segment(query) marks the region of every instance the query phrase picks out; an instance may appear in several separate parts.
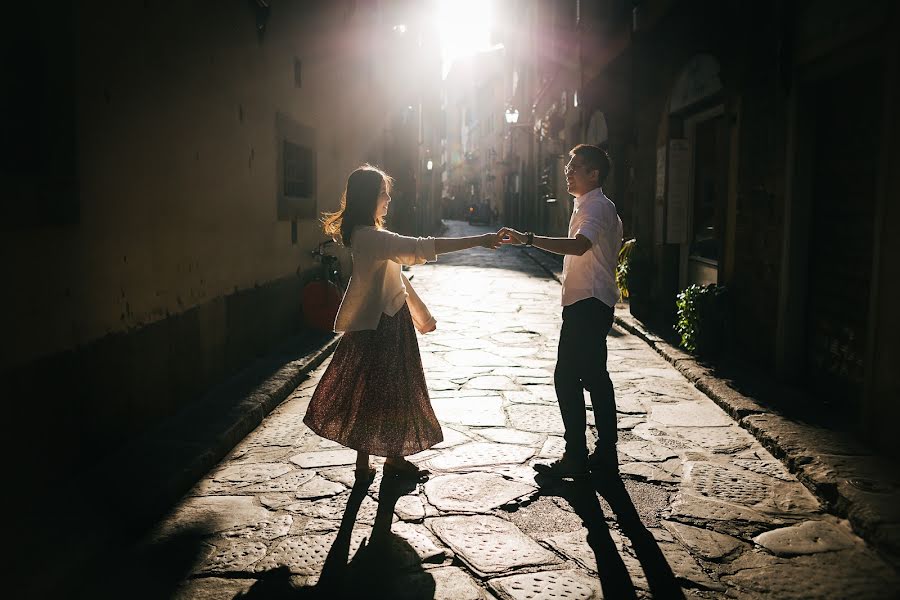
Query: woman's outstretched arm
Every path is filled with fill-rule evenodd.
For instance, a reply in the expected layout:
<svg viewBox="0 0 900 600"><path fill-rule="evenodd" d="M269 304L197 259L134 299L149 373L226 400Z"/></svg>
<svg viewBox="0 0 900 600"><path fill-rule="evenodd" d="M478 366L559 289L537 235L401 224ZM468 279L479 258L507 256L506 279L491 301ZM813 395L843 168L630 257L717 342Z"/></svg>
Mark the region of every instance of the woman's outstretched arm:
<svg viewBox="0 0 900 600"><path fill-rule="evenodd" d="M443 254L478 247L483 247L493 249L498 248L501 244L501 239L500 232L493 232L475 236L453 238L435 238L435 250L436 254Z"/></svg>

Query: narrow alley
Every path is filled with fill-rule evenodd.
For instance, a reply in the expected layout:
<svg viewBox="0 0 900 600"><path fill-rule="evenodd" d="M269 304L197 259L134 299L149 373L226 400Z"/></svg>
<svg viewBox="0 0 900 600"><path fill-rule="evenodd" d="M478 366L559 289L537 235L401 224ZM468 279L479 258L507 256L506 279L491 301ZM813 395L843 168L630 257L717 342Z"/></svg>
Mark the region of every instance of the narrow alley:
<svg viewBox="0 0 900 600"><path fill-rule="evenodd" d="M897 590L896 573L840 520L824 512L818 500L744 430L637 337L615 327L609 337L609 366L616 390L622 483L607 484L588 481L536 482L532 463L561 455L563 430L552 381L560 319L558 283L521 249L507 248L456 253L411 270L415 286L438 320L438 331L419 337L432 403L444 429L444 442L411 458L432 472L429 482L405 488L378 475L367 491L353 487L354 452L314 435L301 421L324 364L188 494L148 541L189 575L167 582L157 562L148 581L148 594L162 597L172 584L177 598L298 598L311 597L483 599L568 598L887 598ZM450 221L449 236L488 230ZM136 573L120 574L132 583ZM103 585L118 586L116 576Z"/></svg>

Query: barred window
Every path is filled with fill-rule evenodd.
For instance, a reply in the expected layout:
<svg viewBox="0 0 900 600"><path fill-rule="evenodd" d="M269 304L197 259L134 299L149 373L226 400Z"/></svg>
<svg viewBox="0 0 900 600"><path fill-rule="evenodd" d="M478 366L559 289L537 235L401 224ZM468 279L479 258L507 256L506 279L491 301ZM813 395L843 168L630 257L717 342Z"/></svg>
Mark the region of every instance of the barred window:
<svg viewBox="0 0 900 600"><path fill-rule="evenodd" d="M302 198L312 197L311 187L312 173L312 150L307 147L284 141L283 153L284 169L284 195L289 197Z"/></svg>

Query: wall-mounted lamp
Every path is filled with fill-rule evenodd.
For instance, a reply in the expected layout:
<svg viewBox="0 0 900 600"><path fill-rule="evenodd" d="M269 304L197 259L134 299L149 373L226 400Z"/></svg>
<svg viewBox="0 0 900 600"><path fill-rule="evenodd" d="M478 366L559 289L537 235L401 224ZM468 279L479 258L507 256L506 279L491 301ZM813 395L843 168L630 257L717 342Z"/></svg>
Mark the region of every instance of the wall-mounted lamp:
<svg viewBox="0 0 900 600"><path fill-rule="evenodd" d="M516 124L518 120L519 116L518 110L511 108L507 108L505 115L505 120L507 124Z"/></svg>
<svg viewBox="0 0 900 600"><path fill-rule="evenodd" d="M267 24L270 14L269 0L250 0L250 6L254 9L256 20L256 27L259 41L262 42L266 30Z"/></svg>
<svg viewBox="0 0 900 600"><path fill-rule="evenodd" d="M432 171L433 167L433 161L430 159L426 161L426 170L428 171Z"/></svg>

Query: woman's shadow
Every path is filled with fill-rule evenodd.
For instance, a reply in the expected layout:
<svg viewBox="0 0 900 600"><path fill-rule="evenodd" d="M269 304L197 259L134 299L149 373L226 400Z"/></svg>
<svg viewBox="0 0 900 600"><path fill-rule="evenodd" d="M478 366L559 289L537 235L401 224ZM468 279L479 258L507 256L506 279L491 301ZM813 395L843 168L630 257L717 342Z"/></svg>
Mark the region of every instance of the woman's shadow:
<svg viewBox="0 0 900 600"><path fill-rule="evenodd" d="M419 555L405 539L391 532L394 509L399 498L416 488L414 483L391 477L384 477L379 487L378 506L372 532L349 561L352 532L359 510L368 488L364 483L355 485L349 497L336 538L327 555L317 585L310 587L296 587L292 584L290 569L285 566L262 573L255 584L245 593L239 594L235 597L247 600L267 599L286 600L348 598L411 598L429 600L434 599L435 585L433 576L423 569Z"/></svg>
<svg viewBox="0 0 900 600"><path fill-rule="evenodd" d="M653 599L685 599L670 567L652 534L644 526L621 478L596 476L570 481L552 482L539 476L535 479L541 487L542 493L559 496L566 500L583 522L587 530L587 540L595 556L596 566L604 598L637 599L635 587L604 518L603 508L597 496L598 492L608 502L624 535L630 539L632 547L645 575Z"/></svg>

